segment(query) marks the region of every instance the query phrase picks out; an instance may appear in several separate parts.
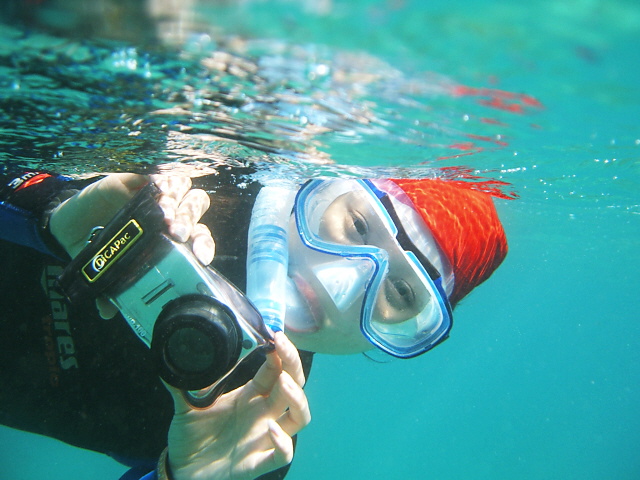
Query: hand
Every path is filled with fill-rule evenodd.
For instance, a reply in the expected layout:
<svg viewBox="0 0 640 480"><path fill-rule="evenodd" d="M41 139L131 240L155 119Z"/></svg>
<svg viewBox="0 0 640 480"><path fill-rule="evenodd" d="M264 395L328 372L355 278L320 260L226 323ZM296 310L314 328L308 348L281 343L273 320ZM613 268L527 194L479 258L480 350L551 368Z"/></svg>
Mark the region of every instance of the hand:
<svg viewBox="0 0 640 480"><path fill-rule="evenodd" d="M212 260L215 253L215 244L207 226L197 223L209 206L209 197L203 190L191 189L191 178L157 175L147 176L125 173L110 175L90 185L55 209L50 218L50 231L71 257L75 257L85 246L93 227L106 225L111 219L134 195L138 191L150 181L156 183L162 193L158 203L163 210L170 234L179 242L190 241L194 254L199 261L207 266ZM104 298L96 302L102 318L112 318L117 312L116 307Z"/></svg>
<svg viewBox="0 0 640 480"><path fill-rule="evenodd" d="M190 407L179 390L166 385L174 400L175 412L169 433L169 464L174 480L250 480L288 464L293 459L293 446L292 437L310 422L310 412L306 397L302 389L305 380L298 351L283 332L276 332L275 337L276 350L267 355L267 359L253 379L243 386L219 397L215 403L205 409L195 409Z"/></svg>

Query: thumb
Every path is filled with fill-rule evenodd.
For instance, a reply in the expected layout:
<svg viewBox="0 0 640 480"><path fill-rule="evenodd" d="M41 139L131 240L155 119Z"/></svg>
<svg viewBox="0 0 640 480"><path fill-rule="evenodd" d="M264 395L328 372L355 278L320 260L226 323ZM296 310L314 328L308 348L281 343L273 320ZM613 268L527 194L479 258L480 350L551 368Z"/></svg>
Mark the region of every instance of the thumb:
<svg viewBox="0 0 640 480"><path fill-rule="evenodd" d="M136 192L149 182L149 176L127 173L119 173L117 174L111 174L81 191L77 197L78 200L77 205L87 208L98 205L107 209L107 214L115 214L127 201L131 199Z"/></svg>
<svg viewBox="0 0 640 480"><path fill-rule="evenodd" d="M50 217L50 231L73 258L85 245L87 235L93 227L106 224L133 195L149 181L147 176L132 174L114 174L90 185L58 207Z"/></svg>

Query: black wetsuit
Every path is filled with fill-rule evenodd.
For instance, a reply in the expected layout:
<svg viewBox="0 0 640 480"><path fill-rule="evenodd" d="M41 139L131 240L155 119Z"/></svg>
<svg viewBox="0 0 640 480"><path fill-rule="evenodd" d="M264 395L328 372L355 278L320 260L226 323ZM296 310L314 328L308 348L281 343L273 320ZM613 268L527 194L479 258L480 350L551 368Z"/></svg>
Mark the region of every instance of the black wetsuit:
<svg viewBox="0 0 640 480"><path fill-rule="evenodd" d="M21 178L5 174L0 186L0 323L3 329L0 338L0 423L11 427L52 437L79 447L105 453L128 465L139 467L122 477L127 479L152 478L157 458L165 447L173 410L172 400L156 375L149 352L120 315L110 320L100 318L92 301L70 305L54 286L65 262L65 254L43 226L46 211L70 189L83 187L89 181L76 181L57 176L27 174ZM206 188L211 194L212 204L203 221L211 227L216 244L216 258L213 265L243 290L245 282L246 243L249 213L259 185L241 189L237 187L239 173L226 171L223 175L207 177ZM252 377L265 358L258 351L234 376L227 389L244 384ZM260 478L275 480L285 477L286 467ZM307 374L311 363L311 355L301 351Z"/></svg>

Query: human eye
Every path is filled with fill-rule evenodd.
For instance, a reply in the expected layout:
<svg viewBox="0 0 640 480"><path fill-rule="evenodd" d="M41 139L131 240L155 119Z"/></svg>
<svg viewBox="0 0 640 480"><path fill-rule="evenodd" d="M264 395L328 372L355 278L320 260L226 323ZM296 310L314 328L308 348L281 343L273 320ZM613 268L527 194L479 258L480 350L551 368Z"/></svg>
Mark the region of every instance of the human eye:
<svg viewBox="0 0 640 480"><path fill-rule="evenodd" d="M393 277L389 276L384 283L384 292L385 302L390 310L397 312L412 310L416 301L416 296L413 288L406 280L400 277Z"/></svg>
<svg viewBox="0 0 640 480"><path fill-rule="evenodd" d="M347 237L351 242L353 244L361 244L366 245L369 234L369 226L364 216L357 211L350 211L347 221L346 230Z"/></svg>
<svg viewBox="0 0 640 480"><path fill-rule="evenodd" d="M408 282L401 278L392 278L388 280L389 285L388 288L390 295L389 295L391 302L395 308L402 310L410 308L415 304L415 294L413 289Z"/></svg>
<svg viewBox="0 0 640 480"><path fill-rule="evenodd" d="M383 283L381 292L376 302L376 307L375 314L379 322L392 324L406 321L413 317L417 314L419 309L417 296L413 287L404 279L400 277L388 277Z"/></svg>
<svg viewBox="0 0 640 480"><path fill-rule="evenodd" d="M347 193L342 195L332 202L322 215L321 220L318 226L318 233L320 238L326 241L347 245L364 245L369 244L369 239L371 232L370 224L367 218L367 212L359 198L351 193Z"/></svg>

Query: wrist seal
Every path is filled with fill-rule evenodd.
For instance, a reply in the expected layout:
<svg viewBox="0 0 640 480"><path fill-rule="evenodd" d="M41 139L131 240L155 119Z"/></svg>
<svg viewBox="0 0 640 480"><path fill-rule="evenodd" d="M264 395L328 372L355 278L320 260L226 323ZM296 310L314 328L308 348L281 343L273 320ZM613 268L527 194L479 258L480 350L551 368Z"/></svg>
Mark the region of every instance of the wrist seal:
<svg viewBox="0 0 640 480"><path fill-rule="evenodd" d="M168 447L166 447L161 454L158 461L157 468L157 472L158 480L174 480L171 474L170 467L168 461Z"/></svg>

